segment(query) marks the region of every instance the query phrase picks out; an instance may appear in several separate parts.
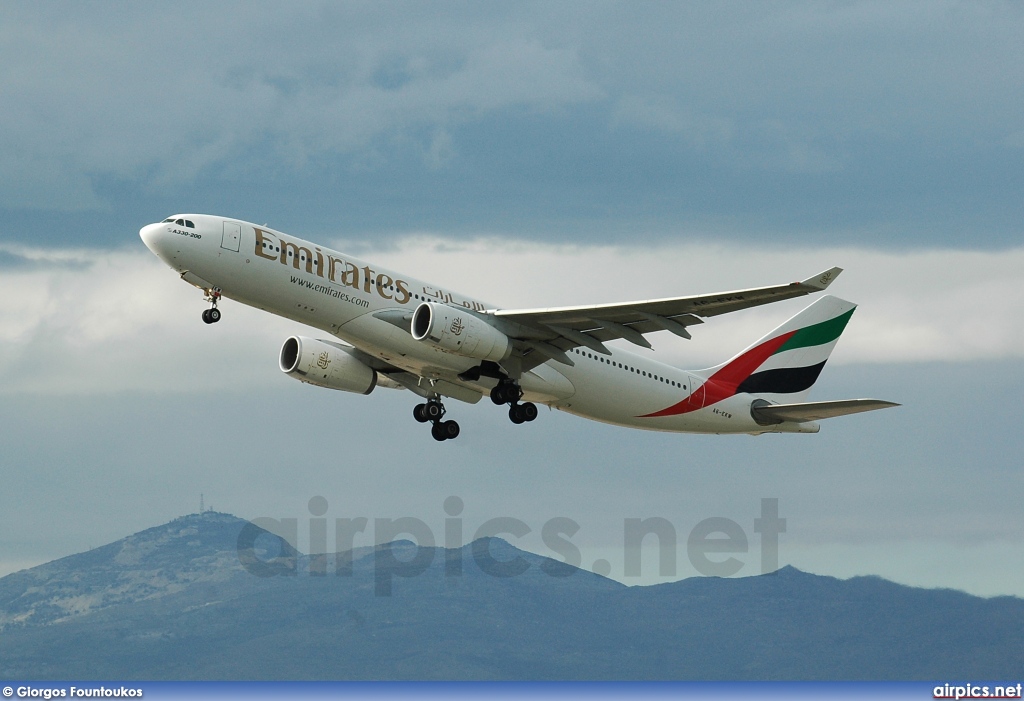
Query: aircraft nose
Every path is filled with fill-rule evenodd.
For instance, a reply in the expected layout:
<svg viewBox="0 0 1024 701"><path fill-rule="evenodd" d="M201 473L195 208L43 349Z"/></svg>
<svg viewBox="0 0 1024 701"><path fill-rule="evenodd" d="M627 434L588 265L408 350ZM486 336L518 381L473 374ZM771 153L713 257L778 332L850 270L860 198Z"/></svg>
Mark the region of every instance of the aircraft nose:
<svg viewBox="0 0 1024 701"><path fill-rule="evenodd" d="M154 223L141 228L139 234L146 246L155 254L160 255L161 251L161 243L166 235L164 224Z"/></svg>

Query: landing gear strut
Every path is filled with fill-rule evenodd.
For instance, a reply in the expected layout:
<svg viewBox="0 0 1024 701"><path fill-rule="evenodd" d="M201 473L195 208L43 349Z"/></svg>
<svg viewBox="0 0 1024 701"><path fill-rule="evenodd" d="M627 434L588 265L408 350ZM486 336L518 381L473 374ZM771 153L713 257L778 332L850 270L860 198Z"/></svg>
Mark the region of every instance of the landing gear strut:
<svg viewBox="0 0 1024 701"><path fill-rule="evenodd" d="M431 435L437 441L452 440L460 435L460 428L458 423L452 420L441 421L446 412L442 403L437 399L432 399L423 404L415 405L413 415L416 421L422 423L432 422Z"/></svg>
<svg viewBox="0 0 1024 701"><path fill-rule="evenodd" d="M497 405L509 404L509 418L513 423L518 424L535 420L538 415L538 408L531 402L519 403L523 393L519 385L511 380L503 380L491 390L490 396L493 403Z"/></svg>
<svg viewBox="0 0 1024 701"><path fill-rule="evenodd" d="M217 307L218 302L222 295L218 287L212 289L206 290L205 300L211 303L211 308L203 311L202 316L202 320L207 324L217 323L221 318L221 313Z"/></svg>

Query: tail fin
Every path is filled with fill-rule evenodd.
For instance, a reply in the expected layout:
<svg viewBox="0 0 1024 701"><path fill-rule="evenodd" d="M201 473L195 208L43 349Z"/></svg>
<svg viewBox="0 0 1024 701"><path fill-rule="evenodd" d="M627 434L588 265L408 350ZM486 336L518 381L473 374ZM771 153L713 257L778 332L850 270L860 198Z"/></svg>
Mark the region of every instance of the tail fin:
<svg viewBox="0 0 1024 701"><path fill-rule="evenodd" d="M725 363L698 373L708 379L706 387L712 392L726 396L739 393L759 395L779 395L778 400L799 401L807 396L857 306L834 296L827 295L819 299L758 341Z"/></svg>

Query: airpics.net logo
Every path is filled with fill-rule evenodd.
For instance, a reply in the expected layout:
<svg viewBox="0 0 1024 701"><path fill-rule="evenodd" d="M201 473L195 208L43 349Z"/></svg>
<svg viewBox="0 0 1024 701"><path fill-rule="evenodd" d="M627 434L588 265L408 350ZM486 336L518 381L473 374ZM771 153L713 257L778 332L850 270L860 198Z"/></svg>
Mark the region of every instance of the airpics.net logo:
<svg viewBox="0 0 1024 701"><path fill-rule="evenodd" d="M438 540L430 526L417 517L373 518L359 516L333 518L333 529L329 529L327 498L315 496L309 500L308 537L310 556L301 556L293 547L299 540L299 518L254 518L242 528L237 541L237 555L244 570L257 577L298 576L356 576L354 557L369 565L377 596L391 596L394 578L413 578L429 572L437 557L443 558L443 575L446 579L463 577L465 567L466 525L462 516L465 502L454 494L443 501L444 521L443 551L437 548ZM581 570L583 553L573 540L581 530L580 524L564 515L547 519L540 528L541 539L547 551L531 561L518 552L502 547L501 540L514 544L534 531L524 520L502 515L480 523L468 542L471 561L482 574L498 578L518 577L534 569L552 577L568 577ZM740 558L751 553L751 540L743 526L729 518L717 516L702 519L685 535L686 556L693 569L703 576L728 577L736 574L747 564ZM676 576L679 533L671 521L661 517L623 519L621 549L624 578L641 577L645 544L656 543L658 576L669 579ZM761 498L760 515L752 519L753 533L757 535L761 575L777 571L779 564L779 536L786 532L786 519L779 517L778 498ZM613 569L607 558L593 561L591 571L607 578ZM372 543L372 549L353 556L354 548ZM333 530L334 541L329 548L328 530Z"/></svg>
<svg viewBox="0 0 1024 701"><path fill-rule="evenodd" d="M969 683L960 685L947 684L933 687L933 699L1020 699L1022 692L1022 683L989 686Z"/></svg>

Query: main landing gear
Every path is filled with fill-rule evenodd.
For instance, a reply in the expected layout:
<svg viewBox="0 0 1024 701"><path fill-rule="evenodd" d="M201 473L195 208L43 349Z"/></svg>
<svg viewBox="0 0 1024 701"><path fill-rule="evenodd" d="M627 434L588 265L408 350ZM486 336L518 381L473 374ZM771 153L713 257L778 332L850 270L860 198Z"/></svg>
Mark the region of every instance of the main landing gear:
<svg viewBox="0 0 1024 701"><path fill-rule="evenodd" d="M441 421L446 412L442 403L436 399L432 399L423 404L415 405L413 415L416 421L423 423L432 422L431 435L438 442L457 438L460 432L459 424L453 420Z"/></svg>
<svg viewBox="0 0 1024 701"><path fill-rule="evenodd" d="M211 303L211 308L203 311L202 316L202 320L207 324L212 324L218 322L221 318L221 313L217 307L218 302L222 295L218 288L206 291L205 300Z"/></svg>
<svg viewBox="0 0 1024 701"><path fill-rule="evenodd" d="M510 380L503 380L491 390L490 396L493 403L497 405L509 404L509 418L515 424L521 424L525 422L531 422L537 418L538 412L536 405L531 402L519 403L523 393L518 384Z"/></svg>

